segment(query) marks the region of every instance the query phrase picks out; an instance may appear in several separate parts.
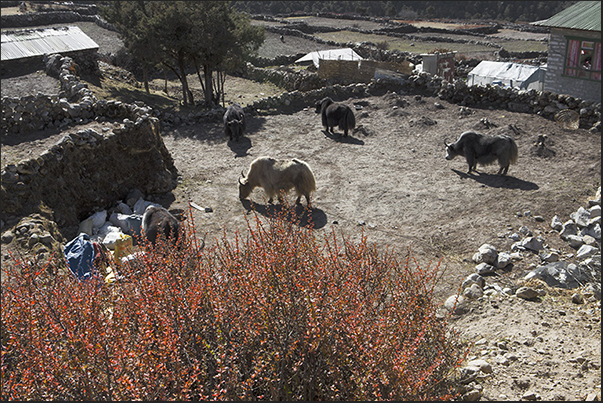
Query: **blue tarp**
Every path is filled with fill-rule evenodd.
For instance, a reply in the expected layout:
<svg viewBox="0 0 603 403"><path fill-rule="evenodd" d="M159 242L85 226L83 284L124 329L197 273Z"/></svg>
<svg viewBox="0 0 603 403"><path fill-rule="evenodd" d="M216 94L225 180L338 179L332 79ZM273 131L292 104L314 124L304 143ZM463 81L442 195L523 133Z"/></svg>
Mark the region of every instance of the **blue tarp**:
<svg viewBox="0 0 603 403"><path fill-rule="evenodd" d="M85 280L92 277L93 264L95 256L95 251L93 243L90 238L86 233L80 233L77 237L65 245L64 252L68 266L72 273L80 280Z"/></svg>

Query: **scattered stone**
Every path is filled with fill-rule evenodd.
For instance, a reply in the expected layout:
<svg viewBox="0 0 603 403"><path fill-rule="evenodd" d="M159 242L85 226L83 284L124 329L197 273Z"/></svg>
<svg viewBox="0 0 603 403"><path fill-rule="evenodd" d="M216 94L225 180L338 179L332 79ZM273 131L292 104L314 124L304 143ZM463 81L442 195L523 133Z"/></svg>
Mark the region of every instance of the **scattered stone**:
<svg viewBox="0 0 603 403"><path fill-rule="evenodd" d="M599 248L589 245L582 245L576 254L576 258L579 260L583 260L593 256L595 253L599 252Z"/></svg>
<svg viewBox="0 0 603 403"><path fill-rule="evenodd" d="M474 283L473 284L464 290L463 295L469 299L477 299L483 296L484 294L483 290L482 289L478 284Z"/></svg>
<svg viewBox="0 0 603 403"><path fill-rule="evenodd" d="M467 366L460 369L460 380L459 380L461 384L467 384L471 382L476 379L480 371L480 368L475 366Z"/></svg>
<svg viewBox="0 0 603 403"><path fill-rule="evenodd" d="M492 265L496 264L497 255L498 255L497 249L493 246L489 244L483 244L478 250L478 252L473 255L473 261L476 263L481 263L483 262Z"/></svg>
<svg viewBox="0 0 603 403"><path fill-rule="evenodd" d="M484 373L489 374L493 372L491 364L486 361L482 359L479 359L475 360L469 361L467 365L473 367L477 367Z"/></svg>
<svg viewBox="0 0 603 403"><path fill-rule="evenodd" d="M583 244L583 239L581 236L577 235L568 235L565 240L566 241L568 242L569 246L575 249L576 249L580 248Z"/></svg>
<svg viewBox="0 0 603 403"><path fill-rule="evenodd" d="M515 295L519 297L527 300L531 300L534 299L539 296L538 292L532 288L531 287L527 287L523 286L525 287L521 287L517 290Z"/></svg>
<svg viewBox="0 0 603 403"><path fill-rule="evenodd" d="M524 395L522 395L521 399L526 400L538 400L540 399L540 395L534 392L529 391L529 392L524 393Z"/></svg>
<svg viewBox="0 0 603 403"><path fill-rule="evenodd" d="M485 285L485 279L480 275L476 273L473 273L468 276L462 284L462 288L464 289L472 284L477 284L482 289Z"/></svg>
<svg viewBox="0 0 603 403"><path fill-rule="evenodd" d="M559 261L537 267L524 276L525 281L533 278L543 280L548 286L553 287L569 289L573 289L587 283L592 279L592 275L587 270L567 261Z"/></svg>
<svg viewBox="0 0 603 403"><path fill-rule="evenodd" d="M484 262L485 263L481 263L475 267L476 273L482 276L495 273L496 267L490 264L488 264Z"/></svg>
<svg viewBox="0 0 603 403"><path fill-rule="evenodd" d="M574 293L571 297L572 302L576 304L584 304L584 299L582 295L578 293Z"/></svg>
<svg viewBox="0 0 603 403"><path fill-rule="evenodd" d="M451 296L445 301L444 306L448 311L456 315L460 315L468 312L468 308L465 297L456 294Z"/></svg>
<svg viewBox="0 0 603 403"><path fill-rule="evenodd" d="M508 266L511 262L512 258L510 254L506 252L499 252L497 258L496 267L500 269L502 269Z"/></svg>
<svg viewBox="0 0 603 403"><path fill-rule="evenodd" d="M10 230L4 232L1 237L1 242L4 244L9 244L14 239L14 235Z"/></svg>
<svg viewBox="0 0 603 403"><path fill-rule="evenodd" d="M563 228L563 224L557 215L555 215L552 220L551 223L551 228L556 229L554 230L561 231Z"/></svg>
<svg viewBox="0 0 603 403"><path fill-rule="evenodd" d="M541 237L527 237L521 242L521 246L526 249L538 252L539 251L543 249L543 245L544 241Z"/></svg>
<svg viewBox="0 0 603 403"><path fill-rule="evenodd" d="M559 261L559 254L556 252L550 251L552 252L540 252L539 255L542 261L548 263Z"/></svg>

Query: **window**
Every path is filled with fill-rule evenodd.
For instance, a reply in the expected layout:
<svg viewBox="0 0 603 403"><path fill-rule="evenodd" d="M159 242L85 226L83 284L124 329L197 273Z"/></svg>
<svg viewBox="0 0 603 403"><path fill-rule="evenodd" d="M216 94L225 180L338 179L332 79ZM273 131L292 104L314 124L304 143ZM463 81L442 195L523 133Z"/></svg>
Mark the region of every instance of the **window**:
<svg viewBox="0 0 603 403"><path fill-rule="evenodd" d="M601 81L601 41L597 42L592 40L576 39L568 39L567 46L567 52L565 62L564 75L567 76L580 78L584 79Z"/></svg>

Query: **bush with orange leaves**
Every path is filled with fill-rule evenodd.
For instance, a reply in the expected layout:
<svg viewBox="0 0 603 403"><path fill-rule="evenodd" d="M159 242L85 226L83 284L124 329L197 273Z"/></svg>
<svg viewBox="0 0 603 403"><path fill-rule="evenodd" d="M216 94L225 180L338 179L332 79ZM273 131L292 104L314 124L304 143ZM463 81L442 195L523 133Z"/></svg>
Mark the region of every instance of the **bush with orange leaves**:
<svg viewBox="0 0 603 403"><path fill-rule="evenodd" d="M432 297L438 266L422 270L408 254L403 265L390 253L380 253L364 237L356 243L332 233L319 242L313 230L291 220L291 209L287 204L267 221L255 214L244 237L237 233L231 241L225 236L213 246L199 247L190 216L178 249L161 240L155 248L145 244L145 253L136 261L118 266L123 278L109 286L101 278L81 282L72 277L51 275L48 269L14 260L15 264L6 270L2 293L1 339L2 400L449 400L458 395L450 376L466 356L457 335L450 331L446 318L437 318Z"/></svg>

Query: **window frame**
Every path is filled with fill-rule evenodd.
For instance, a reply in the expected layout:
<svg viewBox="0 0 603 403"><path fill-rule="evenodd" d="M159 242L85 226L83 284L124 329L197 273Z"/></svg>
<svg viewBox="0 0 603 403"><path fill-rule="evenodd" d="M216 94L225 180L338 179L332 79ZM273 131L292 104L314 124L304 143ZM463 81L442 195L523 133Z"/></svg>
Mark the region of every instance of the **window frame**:
<svg viewBox="0 0 603 403"><path fill-rule="evenodd" d="M591 38L572 36L566 36L566 48L564 58L563 70L561 76L571 78L597 82L601 83L601 40L596 38ZM590 57L591 61L591 68L585 68L583 63ZM598 70L595 69L598 62Z"/></svg>

